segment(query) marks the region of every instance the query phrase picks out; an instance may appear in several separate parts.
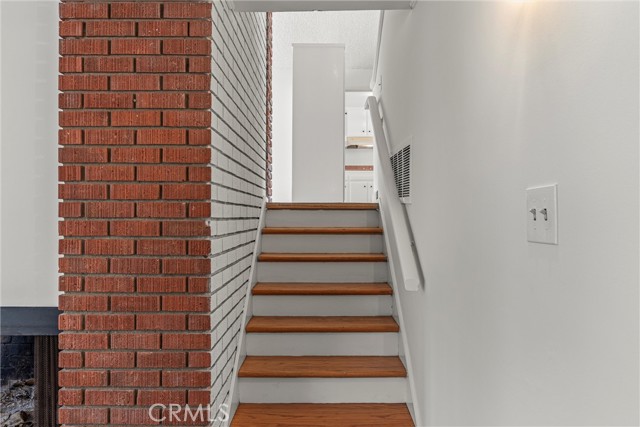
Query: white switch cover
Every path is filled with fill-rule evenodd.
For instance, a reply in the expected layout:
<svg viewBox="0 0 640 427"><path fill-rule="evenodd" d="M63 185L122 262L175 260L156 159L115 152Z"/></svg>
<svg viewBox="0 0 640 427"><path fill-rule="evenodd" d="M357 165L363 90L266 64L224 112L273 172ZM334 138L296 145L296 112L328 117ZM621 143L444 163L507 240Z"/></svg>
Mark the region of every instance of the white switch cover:
<svg viewBox="0 0 640 427"><path fill-rule="evenodd" d="M527 237L529 242L549 244L558 244L557 222L557 184L552 185L527 189L527 207L526 211L527 219Z"/></svg>

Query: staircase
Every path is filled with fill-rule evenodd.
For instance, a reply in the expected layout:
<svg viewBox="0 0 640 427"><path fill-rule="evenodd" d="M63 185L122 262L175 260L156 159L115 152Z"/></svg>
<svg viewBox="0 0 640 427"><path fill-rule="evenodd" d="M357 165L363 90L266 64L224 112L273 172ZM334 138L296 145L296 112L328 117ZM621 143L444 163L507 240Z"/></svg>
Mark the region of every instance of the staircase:
<svg viewBox="0 0 640 427"><path fill-rule="evenodd" d="M258 259L257 282L252 290L251 316L246 326L246 356L238 371L239 406L231 423L232 427L282 427L286 426L343 427L385 426L402 427L414 425L406 403L408 397L407 372L399 355L399 326L393 316L392 289L388 283L388 268L377 204L362 203L316 204L269 203Z"/></svg>

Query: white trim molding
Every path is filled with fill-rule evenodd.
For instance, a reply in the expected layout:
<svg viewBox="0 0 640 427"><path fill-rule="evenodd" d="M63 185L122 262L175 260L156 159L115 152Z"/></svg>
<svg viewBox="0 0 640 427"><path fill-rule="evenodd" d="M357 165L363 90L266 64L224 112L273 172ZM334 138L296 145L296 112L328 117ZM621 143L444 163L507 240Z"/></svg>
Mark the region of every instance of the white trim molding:
<svg viewBox="0 0 640 427"><path fill-rule="evenodd" d="M245 296L244 308L242 317L241 328L239 334L238 345L236 351L232 381L230 388L229 397L230 413L228 419L228 424L232 420L239 403L238 374L239 369L246 356L246 336L245 329L248 321L251 317L252 311L252 289L257 281L257 272L258 256L261 250L262 231L265 225L267 206L267 199L265 198L262 204L257 231L252 258L250 273Z"/></svg>

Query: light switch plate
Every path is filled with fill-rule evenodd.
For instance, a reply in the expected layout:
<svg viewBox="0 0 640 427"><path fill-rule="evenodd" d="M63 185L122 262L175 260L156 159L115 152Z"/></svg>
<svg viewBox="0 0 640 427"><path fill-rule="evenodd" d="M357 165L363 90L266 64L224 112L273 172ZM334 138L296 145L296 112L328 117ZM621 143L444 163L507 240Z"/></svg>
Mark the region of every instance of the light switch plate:
<svg viewBox="0 0 640 427"><path fill-rule="evenodd" d="M558 245L557 216L557 184L552 185L527 189L527 206L526 210L527 220L527 238L529 242Z"/></svg>

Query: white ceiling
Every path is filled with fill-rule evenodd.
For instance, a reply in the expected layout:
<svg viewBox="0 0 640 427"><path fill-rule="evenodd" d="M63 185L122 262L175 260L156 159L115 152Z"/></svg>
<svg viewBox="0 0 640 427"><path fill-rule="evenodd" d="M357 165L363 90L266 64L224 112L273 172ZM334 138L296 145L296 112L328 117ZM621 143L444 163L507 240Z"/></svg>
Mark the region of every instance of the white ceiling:
<svg viewBox="0 0 640 427"><path fill-rule="evenodd" d="M345 66L347 70L369 70L373 68L377 38L380 11L302 12L277 12L273 14L273 41L274 45L273 68L292 68L292 43L345 43Z"/></svg>

